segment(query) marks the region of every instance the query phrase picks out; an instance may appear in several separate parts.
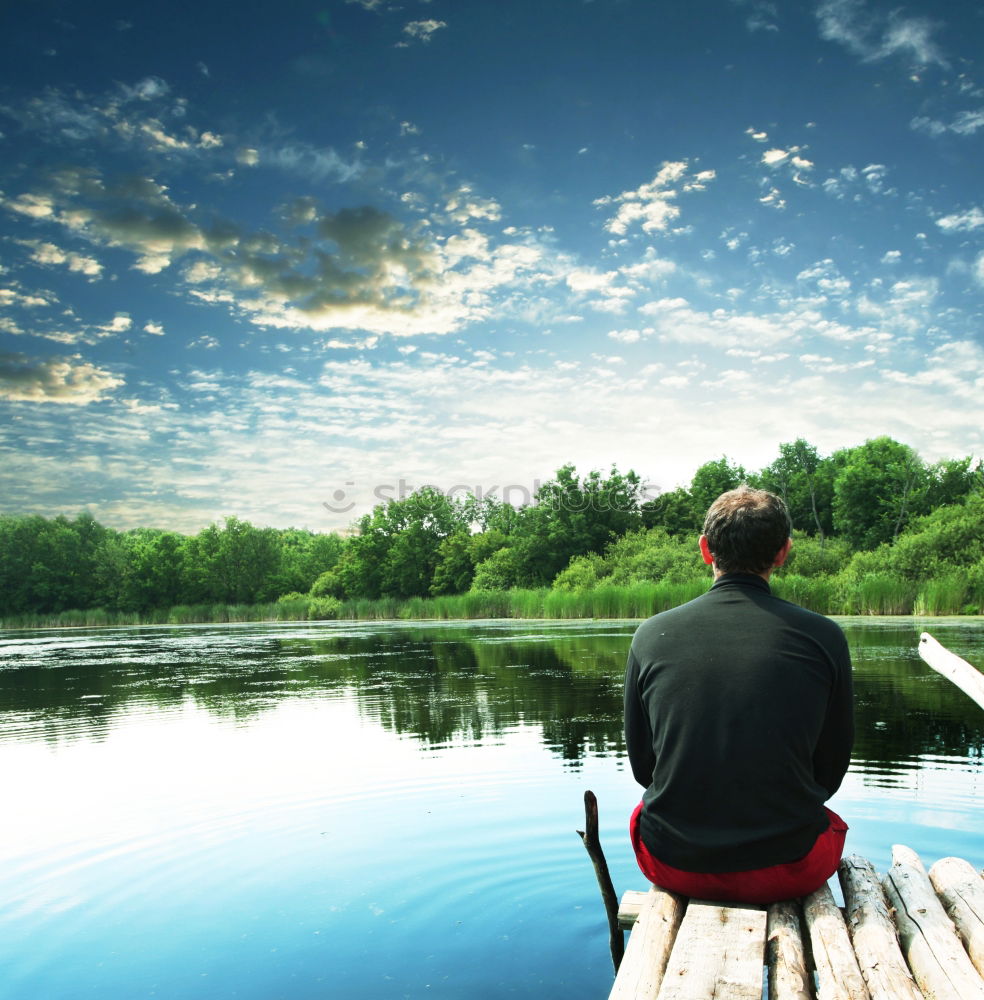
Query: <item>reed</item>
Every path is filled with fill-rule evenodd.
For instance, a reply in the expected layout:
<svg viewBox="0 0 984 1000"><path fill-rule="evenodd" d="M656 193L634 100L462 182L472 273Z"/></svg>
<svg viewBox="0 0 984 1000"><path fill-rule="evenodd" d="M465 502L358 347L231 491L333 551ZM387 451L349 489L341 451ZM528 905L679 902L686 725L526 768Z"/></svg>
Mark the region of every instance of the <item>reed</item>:
<svg viewBox="0 0 984 1000"><path fill-rule="evenodd" d="M849 613L863 615L905 615L913 613L916 585L904 580L884 574L867 574L855 582L848 593L848 603L853 607Z"/></svg>
<svg viewBox="0 0 984 1000"><path fill-rule="evenodd" d="M921 585L915 599L914 613L918 615L936 616L943 615L960 615L968 603L968 580L966 574L954 573L937 579L926 581Z"/></svg>

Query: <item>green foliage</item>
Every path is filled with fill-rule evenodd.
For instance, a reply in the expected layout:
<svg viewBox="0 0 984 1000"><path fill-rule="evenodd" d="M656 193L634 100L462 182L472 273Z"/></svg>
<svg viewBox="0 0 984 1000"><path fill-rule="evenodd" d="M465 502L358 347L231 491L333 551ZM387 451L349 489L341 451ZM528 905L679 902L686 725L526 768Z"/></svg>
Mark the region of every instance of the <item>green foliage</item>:
<svg viewBox="0 0 984 1000"><path fill-rule="evenodd" d="M339 618L343 603L335 597L319 597L309 599L307 606L308 618L312 620L331 620Z"/></svg>
<svg viewBox="0 0 984 1000"><path fill-rule="evenodd" d="M677 489L663 493L642 505L641 512L643 526L648 528L660 527L672 534L693 535L699 533L706 511L698 511L689 491L683 488Z"/></svg>
<svg viewBox="0 0 984 1000"><path fill-rule="evenodd" d="M475 591L487 591L510 590L526 582L524 577L525 565L524 559L518 550L510 546L500 549L476 565L471 589Z"/></svg>
<svg viewBox="0 0 984 1000"><path fill-rule="evenodd" d="M984 466L967 458L939 462L927 468L912 449L884 436L824 458L803 438L779 447L779 456L756 476L723 458L701 465L691 483L639 506L640 482L634 474L592 472L582 479L568 464L538 490L534 503L518 509L493 498L447 497L431 487L381 505L359 520L359 534L348 540L301 530L258 528L233 516L190 537L147 527L120 533L97 523L87 512L74 517L0 516L0 612L6 625L32 622L66 625L360 617L637 616L705 589L711 576L697 553L696 540L706 507L720 492L746 480L784 495L796 525L795 543L785 568L772 578L776 593L824 613L979 613L984 606Z"/></svg>
<svg viewBox="0 0 984 1000"><path fill-rule="evenodd" d="M794 531L793 545L781 575L796 574L802 577L813 577L823 574L834 574L842 570L850 561L851 551L847 543L840 539L824 539L819 536L813 537Z"/></svg>
<svg viewBox="0 0 984 1000"><path fill-rule="evenodd" d="M629 587L636 584L657 582L686 583L697 580L706 582L709 578L709 571L701 559L695 537L687 539L670 535L664 528L654 528L630 533L610 544L603 556L593 555L573 559L567 568L554 579L553 587L560 590L583 591L603 586Z"/></svg>
<svg viewBox="0 0 984 1000"><path fill-rule="evenodd" d="M787 506L794 528L811 535L816 535L821 541L833 531L832 516L833 488L835 469L833 463L822 460L816 448L800 437L794 442L780 444L778 458L763 470L758 478L760 486L782 497Z"/></svg>
<svg viewBox="0 0 984 1000"><path fill-rule="evenodd" d="M930 476L924 464L912 448L884 436L870 440L846 453L843 466L834 479L833 517L836 530L853 548L870 549L882 543L894 540L912 517L925 512L930 486Z"/></svg>
<svg viewBox="0 0 984 1000"><path fill-rule="evenodd" d="M707 462L700 466L694 474L689 491L695 512L699 516L701 525L708 508L721 493L734 489L748 478L744 467L730 463L725 455L719 459Z"/></svg>

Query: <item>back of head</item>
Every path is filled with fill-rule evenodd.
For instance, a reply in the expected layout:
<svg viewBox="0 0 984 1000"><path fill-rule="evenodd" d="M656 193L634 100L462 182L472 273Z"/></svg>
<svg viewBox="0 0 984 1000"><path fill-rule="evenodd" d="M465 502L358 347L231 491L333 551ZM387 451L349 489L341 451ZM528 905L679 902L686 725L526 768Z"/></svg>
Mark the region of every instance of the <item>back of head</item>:
<svg viewBox="0 0 984 1000"><path fill-rule="evenodd" d="M769 492L743 485L719 496L708 510L703 528L715 565L720 572L764 573L772 567L777 555L790 536L791 525L786 506L780 498Z"/></svg>

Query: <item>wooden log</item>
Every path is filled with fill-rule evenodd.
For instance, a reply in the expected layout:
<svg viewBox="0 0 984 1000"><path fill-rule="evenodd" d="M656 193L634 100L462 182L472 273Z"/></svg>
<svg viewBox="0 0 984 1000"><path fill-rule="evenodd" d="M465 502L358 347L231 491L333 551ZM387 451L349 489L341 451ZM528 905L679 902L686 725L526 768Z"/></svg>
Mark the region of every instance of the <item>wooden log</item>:
<svg viewBox="0 0 984 1000"><path fill-rule="evenodd" d="M673 945L682 920L686 904L683 898L654 886L650 890L631 934L610 995L610 1000L656 1000Z"/></svg>
<svg viewBox="0 0 984 1000"><path fill-rule="evenodd" d="M814 961L819 981L818 1000L869 1000L869 994L852 947L843 916L835 903L830 888L826 884L804 899L804 913L812 947Z"/></svg>
<svg viewBox="0 0 984 1000"><path fill-rule="evenodd" d="M767 934L768 1000L812 1000L811 978L808 972L799 916L799 907L794 901L771 904L768 909Z"/></svg>
<svg viewBox="0 0 984 1000"><path fill-rule="evenodd" d="M954 857L939 859L929 870L930 880L947 913L953 922L973 964L980 974L984 977L984 881L970 862Z"/></svg>
<svg viewBox="0 0 984 1000"><path fill-rule="evenodd" d="M918 651L920 656L931 668L950 680L984 709L984 675L972 665L947 649L925 631L920 636Z"/></svg>
<svg viewBox="0 0 984 1000"><path fill-rule="evenodd" d="M874 867L863 857L853 855L841 860L838 871L846 905L847 926L859 968L873 1000L924 1000L907 966L899 946L896 929L889 912L885 896Z"/></svg>
<svg viewBox="0 0 984 1000"><path fill-rule="evenodd" d="M895 919L902 948L917 983L928 1000L984 1000L984 982L973 966L935 892L917 853L906 847L896 844L893 848L893 864L882 881L889 902L895 909Z"/></svg>
<svg viewBox="0 0 984 1000"><path fill-rule="evenodd" d="M631 930L638 919L644 905L649 896L649 892L636 890L628 890L621 896L618 912L618 918L619 926L624 930Z"/></svg>
<svg viewBox="0 0 984 1000"><path fill-rule="evenodd" d="M712 997L726 997L730 1000L761 1000L766 941L767 913L760 907L727 906L693 900L689 905L676 939L658 996L659 1000L705 1000Z"/></svg>

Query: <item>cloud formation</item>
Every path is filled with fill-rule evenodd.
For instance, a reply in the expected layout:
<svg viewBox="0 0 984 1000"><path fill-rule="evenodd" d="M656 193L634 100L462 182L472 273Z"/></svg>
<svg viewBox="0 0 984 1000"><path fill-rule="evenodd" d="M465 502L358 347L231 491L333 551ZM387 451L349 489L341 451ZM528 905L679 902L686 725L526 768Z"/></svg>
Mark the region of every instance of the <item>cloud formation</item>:
<svg viewBox="0 0 984 1000"><path fill-rule="evenodd" d="M932 37L936 26L926 18L907 17L898 9L886 13L873 9L862 0L823 0L816 9L821 38L842 44L865 61L876 61L899 55L907 58L918 66L936 65L944 67L949 64Z"/></svg>
<svg viewBox="0 0 984 1000"><path fill-rule="evenodd" d="M102 398L112 390L124 384L124 379L81 359L78 354L66 359L58 357L45 359L32 358L22 353L0 353L0 398L15 402L30 402L86 405Z"/></svg>
<svg viewBox="0 0 984 1000"><path fill-rule="evenodd" d="M616 196L605 196L595 200L594 204L599 207L618 206L616 213L605 222L605 229L618 236L625 236L637 223L646 234L665 231L680 214L680 208L677 202L678 194L694 191L702 191L716 176L715 170L705 170L688 177L690 168L687 161L663 162L651 181L634 190L626 191Z"/></svg>

